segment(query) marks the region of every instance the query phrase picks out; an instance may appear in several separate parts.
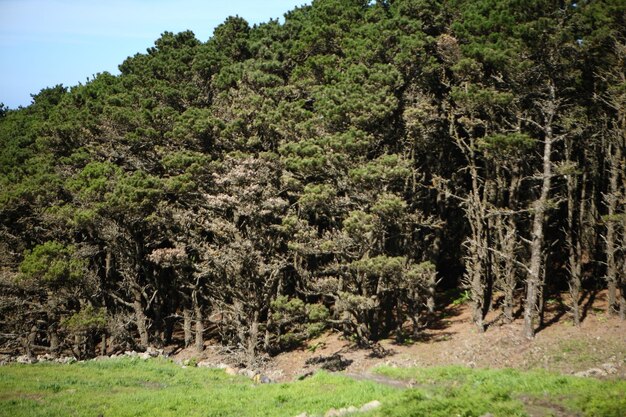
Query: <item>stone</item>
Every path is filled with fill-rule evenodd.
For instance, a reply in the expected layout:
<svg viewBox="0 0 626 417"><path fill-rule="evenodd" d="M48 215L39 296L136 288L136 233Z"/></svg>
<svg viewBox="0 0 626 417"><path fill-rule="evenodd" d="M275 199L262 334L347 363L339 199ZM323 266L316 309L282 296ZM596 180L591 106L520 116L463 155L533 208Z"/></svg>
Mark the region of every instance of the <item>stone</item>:
<svg viewBox="0 0 626 417"><path fill-rule="evenodd" d="M239 373L238 372L236 369L229 366L227 366L224 370L226 374L231 376L235 376Z"/></svg>
<svg viewBox="0 0 626 417"><path fill-rule="evenodd" d="M618 373L618 369L616 365L612 363L606 363L602 365L600 367L608 373L606 374L613 375Z"/></svg>
<svg viewBox="0 0 626 417"><path fill-rule="evenodd" d="M381 406L382 404L380 401L376 400L364 404L360 409L360 412L367 412L375 409Z"/></svg>
<svg viewBox="0 0 626 417"><path fill-rule="evenodd" d="M604 370L599 368L592 368L585 371L578 372L574 374L574 376L583 377L598 377L607 376L607 371Z"/></svg>
<svg viewBox="0 0 626 417"><path fill-rule="evenodd" d="M151 346L146 349L146 353L147 353L152 357L158 357L163 356L164 350L162 349L158 349Z"/></svg>
<svg viewBox="0 0 626 417"><path fill-rule="evenodd" d="M344 414L342 414L339 412L341 411L334 408L330 408L324 415L324 417L340 417Z"/></svg>
<svg viewBox="0 0 626 417"><path fill-rule="evenodd" d="M256 372L252 370L244 368L238 371L239 375L245 376L252 379L256 374Z"/></svg>
<svg viewBox="0 0 626 417"><path fill-rule="evenodd" d="M148 352L142 352L137 355L137 357L143 360L147 360L151 358L152 357L150 353Z"/></svg>
<svg viewBox="0 0 626 417"><path fill-rule="evenodd" d="M304 413L301 413L293 417L309 417L307 413L306 412L302 412Z"/></svg>

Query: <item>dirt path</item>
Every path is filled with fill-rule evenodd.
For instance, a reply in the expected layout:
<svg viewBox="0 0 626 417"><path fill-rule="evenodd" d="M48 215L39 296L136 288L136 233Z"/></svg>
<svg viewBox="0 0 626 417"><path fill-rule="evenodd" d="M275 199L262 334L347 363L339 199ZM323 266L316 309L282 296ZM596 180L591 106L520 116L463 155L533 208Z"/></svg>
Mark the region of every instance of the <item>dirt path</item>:
<svg viewBox="0 0 626 417"><path fill-rule="evenodd" d="M406 381L397 379L390 378L382 375L378 375L367 372L365 373L351 373L350 372L343 374L346 376L355 380L360 381L369 381L399 389L412 388L416 385L410 381Z"/></svg>

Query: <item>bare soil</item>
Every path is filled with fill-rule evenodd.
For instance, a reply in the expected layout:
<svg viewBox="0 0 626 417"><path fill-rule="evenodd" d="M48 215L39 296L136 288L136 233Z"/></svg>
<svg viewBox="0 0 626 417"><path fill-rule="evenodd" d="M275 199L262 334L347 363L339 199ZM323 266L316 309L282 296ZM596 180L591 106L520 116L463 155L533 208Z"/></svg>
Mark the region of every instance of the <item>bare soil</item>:
<svg viewBox="0 0 626 417"><path fill-rule="evenodd" d="M420 339L399 344L394 338L378 342L386 353L382 357L371 349L359 348L338 333L329 333L309 342L301 348L279 354L265 362L260 370L275 381L293 380L311 373L320 368L321 364L306 364L313 358L340 355L347 365L343 372L357 378L370 377L369 370L379 365L425 367L457 364L471 367L488 368L513 368L523 370L542 368L565 374L571 374L608 365L613 370L605 377L612 378L626 378L626 322L606 313L606 292L585 294L583 320L579 329L574 326L567 312L566 300L548 300L543 324L532 341L523 337L521 317L509 324L502 323L498 310L489 314L486 321L490 324L486 332L480 334L472 323L469 306L464 304L448 307L432 320L431 325L420 334ZM204 356L205 360L215 363L229 363L229 358L209 346ZM193 355L188 351L181 351L175 357L180 359L188 358Z"/></svg>

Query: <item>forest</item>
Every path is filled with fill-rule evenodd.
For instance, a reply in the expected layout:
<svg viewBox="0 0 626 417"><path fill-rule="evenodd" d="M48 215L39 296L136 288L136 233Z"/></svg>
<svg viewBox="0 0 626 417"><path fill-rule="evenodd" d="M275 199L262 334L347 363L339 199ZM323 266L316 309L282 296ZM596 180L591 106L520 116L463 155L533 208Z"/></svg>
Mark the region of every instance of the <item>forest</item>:
<svg viewBox="0 0 626 417"><path fill-rule="evenodd" d="M163 33L145 53L138 53L119 64L119 75L102 72L75 86L52 86L32 95L31 105L14 109L0 106L0 344L3 350L33 355L38 349L85 358L126 349L142 350L171 343L178 337L183 345L202 351L209 339L224 346L246 363L293 348L329 329L343 333L360 346L372 346L380 339L418 336L452 292L469 300L477 333L489 331L485 316L498 309L504 322L522 318L524 336L531 339L542 325L545 300L560 296L568 309L565 319L578 326L583 318L581 300L586 290L607 290L609 312L626 320L626 2L619 0L316 0L286 13L283 20L254 25L237 16L226 19L205 42L191 32Z"/></svg>

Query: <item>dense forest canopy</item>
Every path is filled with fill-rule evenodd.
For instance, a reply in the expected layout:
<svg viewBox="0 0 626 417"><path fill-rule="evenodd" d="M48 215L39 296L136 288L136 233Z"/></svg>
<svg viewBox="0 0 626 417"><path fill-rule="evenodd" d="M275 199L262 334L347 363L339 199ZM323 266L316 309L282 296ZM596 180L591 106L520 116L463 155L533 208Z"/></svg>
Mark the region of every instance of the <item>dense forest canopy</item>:
<svg viewBox="0 0 626 417"><path fill-rule="evenodd" d="M364 346L391 335L400 339L420 332L440 307L442 291L463 291L472 303L474 324L483 332L489 309L501 309L505 322L523 316L525 336L532 337L541 323L544 300L563 293L575 325L581 321L580 299L584 289L608 287L609 311L626 319L626 5L623 0L318 0L288 12L282 24L275 20L251 27L242 17L228 17L204 43L191 32L164 33L147 52L130 57L119 66L120 76L102 72L84 84L67 88L59 85L40 91L26 108L0 110L0 340L5 347L29 353L42 346L54 353L69 349L82 358L122 347L140 349L168 343L180 332L186 345L202 350L207 335L240 354L243 362L288 349L329 328L342 331Z"/></svg>

